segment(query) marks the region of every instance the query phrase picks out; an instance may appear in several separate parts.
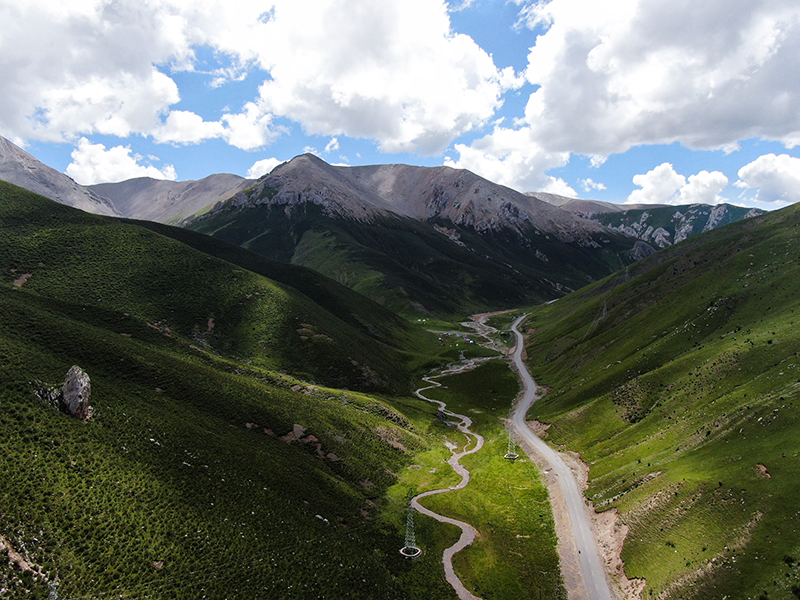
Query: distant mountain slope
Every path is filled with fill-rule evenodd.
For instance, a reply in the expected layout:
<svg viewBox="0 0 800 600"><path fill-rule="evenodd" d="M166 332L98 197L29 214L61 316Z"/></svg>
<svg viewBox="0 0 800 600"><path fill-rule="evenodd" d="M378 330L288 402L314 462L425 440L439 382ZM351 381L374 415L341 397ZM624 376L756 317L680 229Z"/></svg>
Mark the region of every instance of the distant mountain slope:
<svg viewBox="0 0 800 600"><path fill-rule="evenodd" d="M215 174L197 181L185 181L179 182L146 178L137 178L117 183L106 183L88 186L89 190L112 201L120 215L131 218L166 223L178 223L213 205L220 200L226 199L256 182L231 174Z"/></svg>
<svg viewBox="0 0 800 600"><path fill-rule="evenodd" d="M511 306L528 301L543 301L557 297L635 260L646 247L628 236L483 179L467 171L394 165L362 167L334 167L309 154L279 166L249 189L239 193L188 224L189 228L221 238L275 259L308 266L404 314L414 316L431 313L451 315L485 307Z"/></svg>
<svg viewBox="0 0 800 600"><path fill-rule="evenodd" d="M535 404L529 416L549 425L546 439L579 452L590 468L588 496L600 510L615 508L628 531L622 555L627 576L647 579L642 597L679 598L790 598L800 586L795 566L800 558L800 467L796 445L800 434L800 374L797 356L800 346L800 204L698 235L632 265L627 269L534 312L528 323L529 337L526 345L530 366L538 383L551 390Z"/></svg>
<svg viewBox="0 0 800 600"><path fill-rule="evenodd" d="M570 198L549 194L535 192L527 194L624 233L638 238L658 248L662 248L681 241L695 234L711 230L730 223L764 214L763 210L740 207L729 204L708 205L700 204L675 206L671 205L622 205L599 201Z"/></svg>
<svg viewBox="0 0 800 600"><path fill-rule="evenodd" d="M740 207L728 204L708 205L694 204L696 205L662 207L643 209L629 209L621 212L597 214L593 218L600 223L617 230L638 237L660 249L682 241L693 235L709 231L731 223L763 214L765 211L759 209Z"/></svg>
<svg viewBox="0 0 800 600"><path fill-rule="evenodd" d="M566 197L554 194L539 192L529 192L525 195L528 195L574 213L589 217L599 214L608 213L615 213L630 210L660 208L667 206L655 204L649 205L633 205L635 204L624 205L595 200Z"/></svg>
<svg viewBox="0 0 800 600"><path fill-rule="evenodd" d="M89 212L104 215L121 215L112 202L78 184L69 177L42 163L0 135L0 179L27 189L57 202Z"/></svg>
<svg viewBox="0 0 800 600"><path fill-rule="evenodd" d="M430 449L430 441L385 399L352 389L408 390L409 357L382 340L402 325L406 340L393 342L408 353L423 351L435 338L411 324L375 322L386 311L365 301L350 308L349 324L310 300L324 280L287 265L306 279L306 294L130 222L87 214L54 202L0 181L0 492L1 520L0 597L291 598L409 599L402 583L428 581L397 554L403 533L378 517L378 502L415 452ZM72 364L89 374L94 415L86 422L69 417L34 394L46 385L60 385ZM347 384L350 391L324 386L333 381ZM251 255L253 265L269 263Z"/></svg>

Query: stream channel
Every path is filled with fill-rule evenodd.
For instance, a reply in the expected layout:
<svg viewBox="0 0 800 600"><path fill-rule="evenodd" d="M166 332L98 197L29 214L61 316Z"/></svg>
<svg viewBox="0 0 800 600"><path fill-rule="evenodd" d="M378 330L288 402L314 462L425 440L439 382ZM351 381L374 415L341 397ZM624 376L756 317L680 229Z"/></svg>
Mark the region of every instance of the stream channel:
<svg viewBox="0 0 800 600"><path fill-rule="evenodd" d="M489 360L498 360L496 357L466 359L460 363L448 367L437 375L422 378L430 385L418 389L413 393L419 398L437 405L441 414L453 420L448 422L464 434L467 439L463 446L447 444L452 453L448 463L462 480L455 486L427 491L411 498L411 506L420 513L433 518L440 522L451 524L460 528L462 532L457 543L443 551L443 562L446 579L455 590L460 600L482 600L467 589L455 573L452 562L454 555L473 543L477 533L474 527L467 523L441 515L430 510L420 504L419 500L426 497L461 489L467 486L470 480L470 472L459 462L462 457L478 452L484 446L484 437L470 430L473 421L467 416L454 413L448 410L444 402L428 398L421 392L441 386L435 379L466 372ZM487 342L480 344L504 353L506 349L500 347L488 334L497 331L484 324L489 315L474 315L471 322L461 323L466 327L474 329L476 334L486 338ZM464 448L459 453L458 448Z"/></svg>

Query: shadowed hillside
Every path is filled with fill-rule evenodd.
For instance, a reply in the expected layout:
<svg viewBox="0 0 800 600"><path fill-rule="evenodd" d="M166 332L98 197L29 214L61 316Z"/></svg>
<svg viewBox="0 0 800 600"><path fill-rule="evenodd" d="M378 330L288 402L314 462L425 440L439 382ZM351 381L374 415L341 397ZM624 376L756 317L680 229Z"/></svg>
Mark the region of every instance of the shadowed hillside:
<svg viewBox="0 0 800 600"><path fill-rule="evenodd" d="M374 304L359 327L339 319L296 290L131 223L82 213L0 182L0 397L0 507L0 543L12 562L0 566L0 595L11 597L60 597L257 598L261 597L408 598L399 581L413 568L409 562L384 558L397 552L398 532L376 523L381 499L397 472L430 443L421 431L383 399L326 385L404 392L420 352L431 347L428 334L408 325L391 344L382 342L399 324L376 321L385 312ZM60 384L71 365L78 365L90 376L93 416L85 422L66 415L43 399L42 390ZM331 305L350 293L333 288ZM357 321L358 306L347 319ZM322 279L305 276L324 288Z"/></svg>
<svg viewBox="0 0 800 600"><path fill-rule="evenodd" d="M419 366L406 350L432 351L435 338L415 326L403 322L397 317L331 282L292 267L279 269L286 284L277 283L135 224L80 213L28 194L7 193L2 208L8 278L27 274L22 291L111 311L125 312L159 330L208 351L233 356L267 368L286 371L337 386L388 391L408 389L411 368ZM346 300L330 300L343 293L355 301L349 311L341 310L342 319L312 301L317 293L334 309L341 309ZM244 252L251 259L247 266L269 274L268 263ZM293 280L304 282L308 296L291 287ZM167 233L169 227L150 225ZM174 235L186 237L180 230ZM401 340L392 338L396 331Z"/></svg>

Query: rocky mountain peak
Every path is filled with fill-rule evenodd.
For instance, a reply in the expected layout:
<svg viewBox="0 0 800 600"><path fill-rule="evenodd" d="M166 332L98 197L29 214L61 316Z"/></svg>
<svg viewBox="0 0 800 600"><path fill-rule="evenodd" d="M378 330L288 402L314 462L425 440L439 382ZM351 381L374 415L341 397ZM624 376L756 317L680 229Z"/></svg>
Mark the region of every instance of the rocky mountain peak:
<svg viewBox="0 0 800 600"><path fill-rule="evenodd" d="M97 214L117 216L121 215L111 201L83 187L66 175L44 164L5 138L0 135L0 179L32 191L57 202Z"/></svg>
<svg viewBox="0 0 800 600"><path fill-rule="evenodd" d="M280 165L251 188L214 208L220 210L227 206L253 206L262 204L295 205L309 202L324 207L326 215L371 222L378 215L394 214L422 221L442 220L480 232L507 229L520 233L527 230L535 230L563 241L591 245L591 235L604 231L604 227L587 219L569 213L538 199L489 181L469 171L443 167L421 167L398 164L362 166L334 166L313 155L305 154Z"/></svg>

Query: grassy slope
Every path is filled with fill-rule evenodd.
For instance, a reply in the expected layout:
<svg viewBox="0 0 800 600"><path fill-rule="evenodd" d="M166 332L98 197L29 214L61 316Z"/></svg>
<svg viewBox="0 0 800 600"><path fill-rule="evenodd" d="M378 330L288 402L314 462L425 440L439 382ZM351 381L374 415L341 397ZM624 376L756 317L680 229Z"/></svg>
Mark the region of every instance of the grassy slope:
<svg viewBox="0 0 800 600"><path fill-rule="evenodd" d="M406 419L378 398L308 384L277 372L277 368L331 382L385 390L407 386L408 369L399 353L331 315L294 290L135 225L81 213L0 182L0 382L0 534L59 584L59 597L102 595L118 589L128 597L215 598L381 598L406 597L398 582L411 566L395 559L398 531L380 531L368 518L394 476L427 442ZM85 423L67 417L34 398L35 380L57 385L72 364L79 364L92 377L94 417ZM47 597L47 584L2 564L0 586L8 597ZM316 443L287 443L278 439L298 422L319 440L325 458L318 456ZM30 274L20 288L13 281Z"/></svg>
<svg viewBox="0 0 800 600"><path fill-rule="evenodd" d="M193 339L198 343L272 369L289 371L327 384L380 391L406 391L411 369L418 367L421 358L397 349L417 349L418 353L434 352L434 338L366 301L343 308L353 296L325 301L335 313L327 311L308 297L333 297L337 292L325 287L322 278L305 278L307 296L284 284L275 283L250 270L232 268L230 263L200 252L131 223L86 215L24 195L7 196L2 207L3 228L9 242L3 266L8 280L27 272L31 274L23 289L41 296L65 299L107 310L128 312L156 326ZM251 256L231 255L247 267L270 273L269 266ZM290 272L283 279L290 281L295 274ZM202 250L214 250L212 243Z"/></svg>
<svg viewBox="0 0 800 600"><path fill-rule="evenodd" d="M417 317L429 311L446 317L486 308L505 307L551 299L563 293L555 282L575 289L622 266L624 262L617 254L622 252L619 240L612 240L602 250L589 250L557 242L544 236L536 236L536 242L522 240L516 235L488 232L482 236L469 229L456 228L466 246L457 245L427 224L399 217L383 219L369 224L326 217L321 207L305 204L293 207L260 205L254 208L230 208L191 223L190 228L231 242L273 259L308 266L404 315ZM546 254L548 261L536 257L537 249ZM442 226L453 228L451 223L443 221Z"/></svg>
<svg viewBox="0 0 800 600"><path fill-rule="evenodd" d="M226 241L185 229L144 221L135 223L181 242L203 252L217 257L288 286L302 293L323 308L351 326L412 357L415 348L419 359L424 360L424 354L439 351L432 346L432 339L427 334L379 304L309 268L273 260ZM411 358L411 367L416 366Z"/></svg>
<svg viewBox="0 0 800 600"><path fill-rule="evenodd" d="M648 578L645 597L694 598L793 598L800 595L800 536L800 455L798 451L800 387L797 352L800 348L800 270L800 206L790 208L698 236L646 259L629 270L536 311L529 320L528 356L536 381L553 389L532 410L531 416L550 423L549 440L578 451L591 466L589 496L600 509L617 507L630 529L623 553L628 576Z"/></svg>

